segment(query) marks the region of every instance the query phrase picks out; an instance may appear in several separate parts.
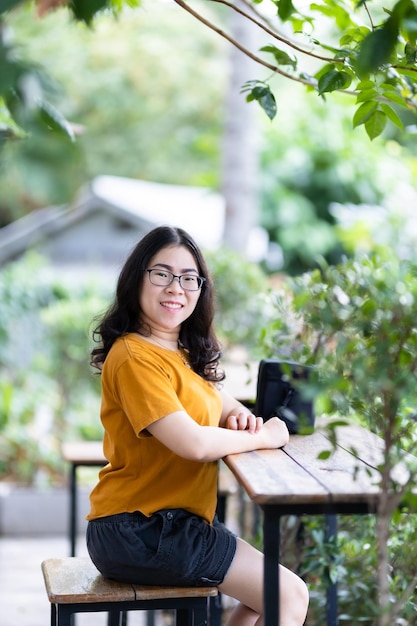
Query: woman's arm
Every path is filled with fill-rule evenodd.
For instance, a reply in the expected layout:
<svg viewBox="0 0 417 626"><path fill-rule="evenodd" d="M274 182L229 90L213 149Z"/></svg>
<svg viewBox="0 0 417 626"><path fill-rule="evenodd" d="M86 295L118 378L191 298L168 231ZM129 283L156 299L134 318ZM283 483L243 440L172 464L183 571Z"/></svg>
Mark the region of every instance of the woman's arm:
<svg viewBox="0 0 417 626"><path fill-rule="evenodd" d="M270 419L263 426L257 421L257 427L251 430L238 428L234 429L199 425L184 411L177 411L158 420L149 426L147 430L162 443L176 454L187 459L201 462L214 461L232 453L237 453L260 449L272 449L281 447L287 443L289 438L288 430L284 422L275 417Z"/></svg>
<svg viewBox="0 0 417 626"><path fill-rule="evenodd" d="M257 417L246 407L227 392L224 389L219 392L222 399L222 411L219 425L222 427L234 430L248 430L251 432L257 432L261 427L263 423L262 418Z"/></svg>

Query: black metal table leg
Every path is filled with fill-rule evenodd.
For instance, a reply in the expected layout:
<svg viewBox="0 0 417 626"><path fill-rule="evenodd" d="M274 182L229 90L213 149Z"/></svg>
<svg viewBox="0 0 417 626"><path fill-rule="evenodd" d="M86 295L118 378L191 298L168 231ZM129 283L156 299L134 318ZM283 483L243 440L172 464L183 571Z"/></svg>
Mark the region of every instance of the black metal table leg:
<svg viewBox="0 0 417 626"><path fill-rule="evenodd" d="M76 550L76 536L77 514L77 478L76 474L77 470L77 464L72 464L70 476L70 500L69 521L70 543L70 556L75 556Z"/></svg>
<svg viewBox="0 0 417 626"><path fill-rule="evenodd" d="M219 592L217 596L210 598L210 626L221 626L222 618L222 604L221 593ZM219 493L218 498L216 511L219 521L223 523L225 522L226 514L226 496Z"/></svg>
<svg viewBox="0 0 417 626"><path fill-rule="evenodd" d="M280 541L280 513L272 506L263 506L264 517L263 526L264 558L264 626L278 626L280 617L279 596L279 563Z"/></svg>

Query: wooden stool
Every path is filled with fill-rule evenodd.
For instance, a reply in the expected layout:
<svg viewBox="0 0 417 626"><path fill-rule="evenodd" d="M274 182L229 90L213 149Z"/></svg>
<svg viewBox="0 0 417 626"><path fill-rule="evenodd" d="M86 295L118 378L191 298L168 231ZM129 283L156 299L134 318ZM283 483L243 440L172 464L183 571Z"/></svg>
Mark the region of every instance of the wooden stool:
<svg viewBox="0 0 417 626"><path fill-rule="evenodd" d="M107 612L109 615L108 626L121 626L124 612L138 610L176 610L176 626L208 626L208 599L217 595L218 591L216 587L172 587L135 585L120 583L104 578L97 570L89 558L69 557L61 559L49 559L42 562L42 569L47 593L51 606L51 626L71 626L73 614L91 612Z"/></svg>
<svg viewBox="0 0 417 626"><path fill-rule="evenodd" d="M69 532L70 556L74 557L76 553L78 502L77 469L82 466L87 467L101 467L107 464L103 451L102 441L75 441L62 444L63 459L70 464L70 471L69 494L70 498L69 507ZM224 523L226 517L227 497L236 494L238 489L237 480L222 461L219 465L217 513L219 520ZM221 626L222 616L222 606L221 595L219 592L211 601L210 613L211 617L211 626ZM154 614L149 613L147 617L147 626L155 626Z"/></svg>

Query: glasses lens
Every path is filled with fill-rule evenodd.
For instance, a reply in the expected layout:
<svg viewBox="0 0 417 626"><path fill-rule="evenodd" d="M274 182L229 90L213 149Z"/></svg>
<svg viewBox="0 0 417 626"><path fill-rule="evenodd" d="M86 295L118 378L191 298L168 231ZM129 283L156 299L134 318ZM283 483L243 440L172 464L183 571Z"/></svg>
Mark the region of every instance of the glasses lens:
<svg viewBox="0 0 417 626"><path fill-rule="evenodd" d="M179 276L175 275L171 272L159 269L150 269L152 270L147 270L149 277L151 283L157 286L169 286L173 282L174 278L178 278L182 289L192 291L196 291L200 289L204 281L204 278L191 274L187 274Z"/></svg>
<svg viewBox="0 0 417 626"><path fill-rule="evenodd" d="M184 275L180 276L180 284L183 289L192 291L197 290L200 288L202 281L200 277L193 275Z"/></svg>
<svg viewBox="0 0 417 626"><path fill-rule="evenodd" d="M151 283L158 286L168 286L173 280L173 275L172 273L157 269L148 270L148 272Z"/></svg>

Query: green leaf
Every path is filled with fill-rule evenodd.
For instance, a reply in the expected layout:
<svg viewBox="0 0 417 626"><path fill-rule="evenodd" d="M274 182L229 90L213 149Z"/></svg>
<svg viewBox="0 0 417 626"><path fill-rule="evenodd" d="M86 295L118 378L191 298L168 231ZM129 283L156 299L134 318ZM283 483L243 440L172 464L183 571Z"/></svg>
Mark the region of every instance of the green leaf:
<svg viewBox="0 0 417 626"><path fill-rule="evenodd" d="M413 45L408 42L405 46L404 52L405 52L406 63L412 64L416 63L417 59L417 48L415 44L413 44Z"/></svg>
<svg viewBox="0 0 417 626"><path fill-rule="evenodd" d="M267 115L271 121L276 116L277 112L277 107L275 98L271 91L267 90L269 91L262 96L262 97L258 99L260 105Z"/></svg>
<svg viewBox="0 0 417 626"><path fill-rule="evenodd" d="M297 64L297 60L291 57L285 52L272 45L268 45L261 48L261 51L266 52L273 54L275 60L278 65L289 65L296 69Z"/></svg>
<svg viewBox="0 0 417 626"><path fill-rule="evenodd" d="M327 450L320 452L317 458L320 460L326 460L330 457L332 453L331 450Z"/></svg>
<svg viewBox="0 0 417 626"><path fill-rule="evenodd" d="M74 142L75 136L70 124L63 116L60 112L55 109L50 103L43 101L39 103L40 115L45 124L52 130Z"/></svg>
<svg viewBox="0 0 417 626"><path fill-rule="evenodd" d="M390 17L385 23L383 27L373 31L367 36L363 40L360 46L356 63L359 76L366 76L367 74L375 72L384 65L388 63L394 50L399 35L398 21Z"/></svg>
<svg viewBox="0 0 417 626"><path fill-rule="evenodd" d="M384 112L380 110L376 110L367 120L365 123L365 128L369 138L372 140L380 135L383 131L386 125L387 120L387 116Z"/></svg>
<svg viewBox="0 0 417 626"><path fill-rule="evenodd" d="M342 89L347 88L351 83L351 76L346 72L340 71L335 69L331 70L320 77L318 84L319 96L326 92L331 92Z"/></svg>
<svg viewBox="0 0 417 626"><path fill-rule="evenodd" d="M360 81L360 82L357 86L357 90L366 90L371 89L375 87L375 82L371 80L363 80L365 81Z"/></svg>
<svg viewBox="0 0 417 626"><path fill-rule="evenodd" d="M375 99L378 94L377 90L374 88L370 89L366 89L362 91L360 91L357 97L356 102L357 103L363 102Z"/></svg>
<svg viewBox="0 0 417 626"><path fill-rule="evenodd" d="M20 4L22 4L23 0L1 0L0 13L0 15L15 7L16 7Z"/></svg>
<svg viewBox="0 0 417 626"><path fill-rule="evenodd" d="M338 427L342 426L346 426L350 423L347 420L343 419L338 419L328 423L326 427L329 430L334 430Z"/></svg>
<svg viewBox="0 0 417 626"><path fill-rule="evenodd" d="M401 24L401 29L404 34L406 39L413 41L415 41L417 36L417 9L414 2L410 0L401 0L395 5L393 13L398 17Z"/></svg>
<svg viewBox="0 0 417 626"><path fill-rule="evenodd" d="M110 8L111 3L110 0L71 0L69 6L77 20L82 21L89 25L90 25L95 15L99 12L107 8Z"/></svg>
<svg viewBox="0 0 417 626"><path fill-rule="evenodd" d="M292 5L292 0L275 0L275 3L278 9L278 15L281 20L284 21L288 20L291 16L296 10L293 4Z"/></svg>
<svg viewBox="0 0 417 626"><path fill-rule="evenodd" d="M397 66L396 69L398 73L410 79L414 82L416 82L417 80L417 72L414 70L404 67Z"/></svg>
<svg viewBox="0 0 417 626"><path fill-rule="evenodd" d="M339 5L334 2L330 3L330 2L326 4L324 3L312 3L310 6L310 10L318 12L332 19L336 24L338 28L342 31L346 31L348 27L352 24L352 21L349 13L341 4Z"/></svg>
<svg viewBox="0 0 417 626"><path fill-rule="evenodd" d="M390 91L383 91L381 95L385 98L399 105L400 106L407 108L407 104L403 97L396 92Z"/></svg>
<svg viewBox="0 0 417 626"><path fill-rule="evenodd" d="M4 95L7 91L15 86L20 72L18 65L4 60L0 59L1 64L0 83L0 94Z"/></svg>
<svg viewBox="0 0 417 626"><path fill-rule="evenodd" d="M248 81L241 87L241 93L250 91L246 97L246 101L249 102L256 100L271 120L276 116L277 110L276 100L270 89L269 85L261 81L251 80L253 81Z"/></svg>
<svg viewBox="0 0 417 626"><path fill-rule="evenodd" d="M353 119L353 126L354 128L360 125L365 123L377 109L378 104L374 101L367 101L360 106L355 113Z"/></svg>
<svg viewBox="0 0 417 626"><path fill-rule="evenodd" d="M389 105L383 102L380 106L381 108L384 112L389 120L395 124L398 128L403 129L403 123L402 121L394 109Z"/></svg>
<svg viewBox="0 0 417 626"><path fill-rule="evenodd" d="M333 56L338 59L343 59L350 56L352 54L351 50L342 47L342 48L326 44L323 42L315 39L311 42L313 43L321 48L330 52L335 55Z"/></svg>

